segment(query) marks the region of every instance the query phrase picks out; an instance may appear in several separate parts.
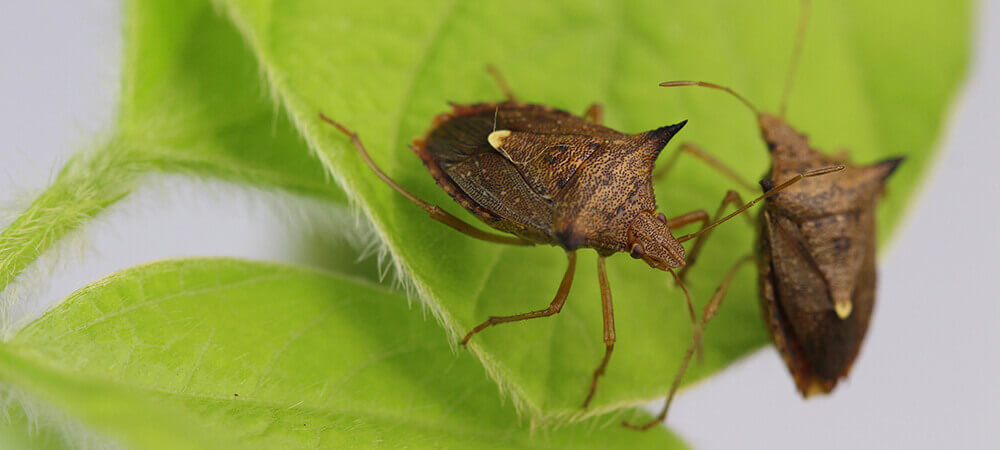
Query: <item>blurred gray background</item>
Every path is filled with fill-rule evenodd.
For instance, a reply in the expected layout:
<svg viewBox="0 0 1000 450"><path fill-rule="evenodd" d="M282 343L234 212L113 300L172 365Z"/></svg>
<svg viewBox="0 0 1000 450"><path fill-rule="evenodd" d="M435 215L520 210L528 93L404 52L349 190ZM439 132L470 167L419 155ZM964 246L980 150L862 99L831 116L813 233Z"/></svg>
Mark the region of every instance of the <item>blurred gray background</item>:
<svg viewBox="0 0 1000 450"><path fill-rule="evenodd" d="M682 394L672 409L670 425L697 448L865 448L1000 448L1000 305L995 292L1000 244L998 237L1000 180L1000 1L987 1L979 7L973 63L966 83L953 107L936 164L895 237L882 256L879 302L870 335L851 377L831 397L802 402L776 352L769 347L740 362L717 377ZM0 207L2 226L47 185L70 154L109 133L116 100L121 47L119 3L114 0L61 1L5 0L0 5ZM58 269L48 272L34 271L40 282L26 284L36 313L86 283L112 271L163 257L221 255L302 263L301 226L289 222L275 205L292 201L278 194L254 192L222 183L165 175L100 216L75 239L77 251L63 249L60 263L48 255L38 266Z"/></svg>

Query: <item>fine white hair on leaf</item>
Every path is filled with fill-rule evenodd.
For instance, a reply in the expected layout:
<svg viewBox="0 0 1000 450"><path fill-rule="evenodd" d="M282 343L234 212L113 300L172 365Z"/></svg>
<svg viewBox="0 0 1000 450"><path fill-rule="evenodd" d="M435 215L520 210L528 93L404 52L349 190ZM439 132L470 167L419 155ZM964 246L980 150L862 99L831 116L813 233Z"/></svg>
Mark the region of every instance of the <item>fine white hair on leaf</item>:
<svg viewBox="0 0 1000 450"><path fill-rule="evenodd" d="M349 204L359 217L363 217L370 224L377 241L379 261L389 260L397 284L401 285L408 299L414 297L420 300L424 312L429 311L447 333L449 345L454 352L458 351L458 342L462 335L461 329L451 314L436 301L427 286L414 275L406 260L401 258L386 230L386 226L378 220L371 210L371 206L360 200L347 176L337 171L331 159L331 154L323 150L318 137L321 133L317 119L308 102L299 99L269 63L270 55L256 40L251 27L231 4L220 0L213 1L233 23L257 58L260 70L274 95L271 99L287 112L295 127L304 138L311 152L325 166L327 174L347 193ZM468 346L482 363L489 377L495 381L502 397L509 395L519 416L529 411L533 420L564 421L569 418L562 416L544 415L539 405L530 404L522 389L510 381L509 370L487 353L481 350L475 342ZM446 17L442 17L436 30L430 34L435 35L440 31L440 24L446 22Z"/></svg>
<svg viewBox="0 0 1000 450"><path fill-rule="evenodd" d="M79 252L87 246L76 231L106 205L127 194L136 183L138 176L147 169L144 159L135 157L130 146L119 139L110 139L90 149L73 155L46 190L24 209L18 212L18 217L0 234L0 245L5 251L0 266L0 273L17 275L0 293L0 326L5 335L16 320L16 309L26 307L21 300L31 288L46 284L52 271L61 268L62 260L58 254ZM59 246L63 251L49 252L51 246ZM37 258L33 257L31 251L40 252ZM30 260L25 268L20 265Z"/></svg>
<svg viewBox="0 0 1000 450"><path fill-rule="evenodd" d="M116 450L124 448L111 439L96 432L91 428L69 416L58 408L48 404L29 394L10 386L2 386L0 390L0 407L6 416L5 420L11 421L10 413L15 409L22 411L27 422L29 436L37 436L44 431L51 433L58 438L68 447L90 450Z"/></svg>
<svg viewBox="0 0 1000 450"><path fill-rule="evenodd" d="M156 211L180 212L196 219L220 214L239 223L255 224L258 234L260 226L278 227L281 235L274 238L286 249L266 258L295 263L315 265L300 249L315 247L303 241L318 239L322 244L344 242L352 255L372 246L373 235L366 223L356 221L346 205L311 196L292 194L276 189L204 178L193 173L165 174L155 172L142 178L141 186L129 196L106 209L81 226L63 236L34 261L1 293L4 337L8 338L46 310L56 305L74 290L95 277L153 259L182 256L186 253L164 253L164 245L146 251L130 250L128 255L107 260L103 257L100 242L106 245L127 236L143 232L153 223L158 223ZM222 246L220 251L231 256L246 255L246 251ZM180 234L163 236L166 241L176 241L198 237ZM122 242L117 248L138 244ZM53 279L60 281L53 290ZM214 253L200 256L220 256Z"/></svg>
<svg viewBox="0 0 1000 450"><path fill-rule="evenodd" d="M377 247L376 253L378 258L380 271L385 270L385 276L391 273L393 277L393 286L400 288L405 292L408 299L415 296L421 300L422 307L428 309L447 330L451 338L449 342L453 350L457 350L456 344L459 332L451 317L439 305L429 300L430 296L427 288L419 284L407 269L404 261L398 257L398 252L393 252L380 225L375 223L373 214L363 202L359 202L357 196L341 174L335 171L329 155L321 149L315 137L317 129L314 123L305 121L291 105L303 103L293 98L287 89L281 89L285 84L278 73L272 69L267 62L266 53L252 38L249 26L230 4L220 0L213 0L215 8L223 12L239 31L257 58L260 72L276 109L284 110L306 143L311 152L326 168L325 175L336 182L347 194L349 203L359 221L371 224L371 240L373 247Z"/></svg>

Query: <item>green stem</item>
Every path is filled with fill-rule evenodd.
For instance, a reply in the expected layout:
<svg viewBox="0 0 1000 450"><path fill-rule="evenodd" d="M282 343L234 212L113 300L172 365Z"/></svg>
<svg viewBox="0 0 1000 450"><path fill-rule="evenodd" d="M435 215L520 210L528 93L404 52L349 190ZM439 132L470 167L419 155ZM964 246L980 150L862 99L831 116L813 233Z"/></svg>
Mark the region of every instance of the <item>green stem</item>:
<svg viewBox="0 0 1000 450"><path fill-rule="evenodd" d="M95 151L80 153L71 158L52 184L16 219L0 234L0 292L4 289L34 261L66 234L78 228L106 208L130 193L138 177L150 167L138 152L132 152L120 139L112 140Z"/></svg>

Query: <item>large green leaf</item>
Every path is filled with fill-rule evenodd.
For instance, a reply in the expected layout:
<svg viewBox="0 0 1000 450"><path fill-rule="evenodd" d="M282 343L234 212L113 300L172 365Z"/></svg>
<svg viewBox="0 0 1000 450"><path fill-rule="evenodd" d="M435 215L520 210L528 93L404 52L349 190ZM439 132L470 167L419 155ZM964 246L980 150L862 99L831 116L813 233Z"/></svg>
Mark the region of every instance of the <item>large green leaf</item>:
<svg viewBox="0 0 1000 450"><path fill-rule="evenodd" d="M729 84L768 110L777 105L797 18L796 1L669 4L658 2L503 2L415 1L350 2L231 0L214 8L202 0L129 2L123 94L116 134L100 147L71 159L52 186L0 235L0 289L6 286L54 242L130 192L144 173L167 170L205 174L342 201L342 193L326 181L326 169L368 215L404 276L454 339L489 315L517 313L545 306L554 292L565 263L559 249L517 249L479 243L436 224L373 177L344 138L316 120L321 109L361 132L377 162L409 189L456 212L458 208L434 184L404 145L423 131L448 100L469 102L498 99L500 94L481 70L485 62L500 65L522 98L580 112L591 100L605 103L608 124L625 131L638 131L690 118L683 138L697 141L751 179L768 165L749 114L734 101L706 91L658 89L655 84L666 79L699 78ZM948 101L964 69L970 8L967 2L878 3L852 1L817 3L789 117L827 148L850 146L855 161L868 162L888 155L907 154L908 162L893 180L883 217L883 234L892 227L924 169ZM579 415L578 407L603 347L592 255L584 255L569 304L557 318L499 327L476 337L472 346L491 376L536 418ZM625 258L614 258L608 269L617 304L619 344L592 411L637 404L664 394L690 332L679 293L662 274ZM706 376L766 341L753 298L752 274L742 271L708 337L705 360L690 379ZM696 208L714 208L729 184L696 162L683 161L677 174L658 187L662 207L670 216ZM690 278L699 303L706 299L724 270L750 247L750 231L735 223L718 231ZM927 54L934 54L934 70L924 70ZM28 361L24 355L12 354L10 361ZM223 10L236 28L217 14Z"/></svg>
<svg viewBox="0 0 1000 450"><path fill-rule="evenodd" d="M798 2L790 0L762 2L552 1L463 2L454 0L351 2L292 0L225 0L220 2L249 42L274 91L332 174L372 220L397 264L454 339L487 317L539 309L551 300L565 266L561 250L550 248L511 248L477 242L436 223L374 177L345 138L317 119L321 110L359 132L375 160L400 183L425 198L457 213L459 209L434 183L406 145L426 130L435 114L448 110L446 103L500 100L500 93L482 70L487 62L500 66L520 98L580 112L592 101L606 105L606 124L629 133L690 119L680 138L697 142L753 180L769 165L751 114L734 100L705 90L659 89L656 84L667 79L704 79L732 86L765 109L776 110L791 54L799 11ZM865 163L893 155L907 155L907 163L893 181L880 219L885 231L895 224L927 163L945 111L965 67L970 9L969 2L846 1L817 1L788 117L812 135L816 144L831 149L849 146L853 160ZM601 318L592 255L582 257L577 281L562 313L554 318L492 328L472 340L471 348L518 405L537 416L577 416L593 370L602 355ZM636 404L664 395L691 333L680 295L664 275L626 257L612 259L608 273L616 301L618 345L592 409L593 413ZM741 272L708 336L705 363L696 367L692 379L703 377L766 342L758 314L750 269ZM661 207L671 216L697 208L715 209L730 183L697 162L686 160L668 181L657 186ZM728 267L751 248L751 231L737 222L717 231L690 278L698 303L704 302ZM926 70L928 54L934 54L934 70Z"/></svg>
<svg viewBox="0 0 1000 450"><path fill-rule="evenodd" d="M73 157L48 189L0 235L0 290L6 286L56 241L132 191L144 174L156 171L179 172L219 177L265 188L274 187L343 203L344 195L329 179L285 116L267 96L267 85L261 83L257 63L234 28L205 1L129 2L126 13L126 43L121 100L116 132L99 147Z"/></svg>
<svg viewBox="0 0 1000 450"><path fill-rule="evenodd" d="M87 431L132 448L604 448L674 448L681 444L664 429L641 434L591 421L551 430L532 430L522 424L512 406L498 406L495 386L472 356L451 351L439 326L412 313L404 296L356 279L300 268L227 259L197 259L159 262L119 272L79 290L0 348L0 381L20 400L58 414L77 431Z"/></svg>

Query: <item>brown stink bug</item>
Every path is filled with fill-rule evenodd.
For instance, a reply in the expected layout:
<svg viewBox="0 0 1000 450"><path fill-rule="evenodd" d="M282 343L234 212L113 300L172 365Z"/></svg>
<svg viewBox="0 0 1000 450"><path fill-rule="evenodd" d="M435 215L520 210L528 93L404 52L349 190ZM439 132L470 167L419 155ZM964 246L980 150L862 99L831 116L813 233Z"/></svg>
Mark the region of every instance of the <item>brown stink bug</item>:
<svg viewBox="0 0 1000 450"><path fill-rule="evenodd" d="M802 45L808 18L808 3L804 1L797 40L783 94L780 112L777 116L761 112L744 98L729 88L710 83L691 81L664 82L661 86L699 86L726 91L754 111L764 141L770 153L771 169L760 183L764 190L770 190L776 182L794 174L832 165L845 164L847 169L836 176L806 180L766 200L755 228L757 232L756 258L762 311L773 341L791 372L799 392L804 396L831 392L840 378L847 376L863 342L874 306L876 277L875 243L875 216L878 199L882 196L887 178L896 168L903 158L893 158L867 166L853 166L843 161L844 157L831 157L811 147L808 138L787 124L784 118L789 90ZM688 153L707 163L745 187L749 185L735 172L695 145L683 143L663 169L668 171L681 153ZM715 314L738 267L754 258L748 257L741 260L732 268L707 305L701 321L702 328ZM659 417L640 428L647 428L665 419L673 391ZM739 195L730 190L726 198L740 204ZM686 366L694 350L694 345L685 356L682 368ZM697 245L688 260L697 256Z"/></svg>
<svg viewBox="0 0 1000 450"><path fill-rule="evenodd" d="M597 269L602 301L605 353L593 375L583 407L589 405L611 356L615 341L612 297L605 270L605 259L616 252L625 252L657 269L668 271L686 265L684 243L736 215L710 223L708 215L703 209L669 219L658 211L652 185L653 162L670 139L684 126L684 122L636 134L625 134L601 125L601 106L592 105L583 118L552 107L519 102L495 69L490 70L507 98L504 102L452 105L452 111L435 117L426 136L414 140L412 147L440 186L459 204L489 226L510 235L485 232L419 198L397 184L372 161L357 134L320 113L320 117L348 136L366 163L382 181L427 212L432 218L472 237L498 243L517 245L547 244L564 248L568 266L554 299L547 308L521 314L491 317L470 331L461 342L464 346L473 335L492 325L555 315L564 307L574 276L577 249L590 247L598 252ZM811 177L842 169L835 166L796 174L743 207L739 212L807 177ZM701 231L675 239L670 229L701 222ZM695 325L694 340L697 344L700 334L691 301L684 288L691 320Z"/></svg>

